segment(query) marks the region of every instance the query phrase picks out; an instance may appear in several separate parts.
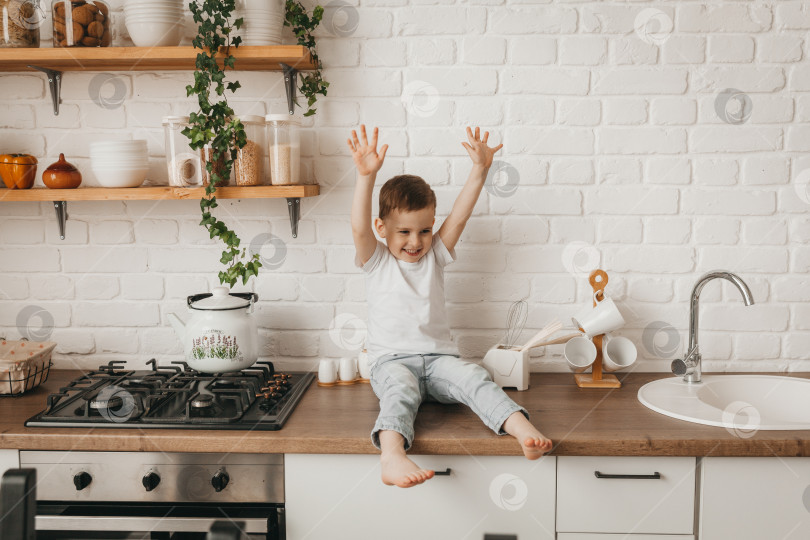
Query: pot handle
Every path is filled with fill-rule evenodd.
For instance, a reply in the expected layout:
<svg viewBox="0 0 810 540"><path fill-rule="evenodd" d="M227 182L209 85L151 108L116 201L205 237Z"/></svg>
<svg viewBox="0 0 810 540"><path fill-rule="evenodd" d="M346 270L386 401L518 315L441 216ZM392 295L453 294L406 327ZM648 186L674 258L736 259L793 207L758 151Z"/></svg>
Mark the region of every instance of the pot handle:
<svg viewBox="0 0 810 540"><path fill-rule="evenodd" d="M250 304L248 307L248 313L252 313L254 304L258 301L258 295L255 293L230 293L230 295L241 298L245 300L249 300ZM192 295L187 297L187 306L190 310L193 303L204 298L212 297L212 293L199 293L201 294Z"/></svg>

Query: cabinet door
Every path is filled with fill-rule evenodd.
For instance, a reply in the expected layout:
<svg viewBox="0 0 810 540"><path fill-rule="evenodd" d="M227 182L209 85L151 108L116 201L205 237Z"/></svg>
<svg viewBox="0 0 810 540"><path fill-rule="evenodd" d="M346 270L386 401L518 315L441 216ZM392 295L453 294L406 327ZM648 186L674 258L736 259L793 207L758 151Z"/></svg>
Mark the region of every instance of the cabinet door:
<svg viewBox="0 0 810 540"><path fill-rule="evenodd" d="M0 476L10 469L15 468L19 468L19 454L18 450L14 449L0 449Z"/></svg>
<svg viewBox="0 0 810 540"><path fill-rule="evenodd" d="M695 475L696 457L594 457L560 456L558 461L557 516L557 531L562 532L655 534L676 534L686 535L694 533L694 519Z"/></svg>
<svg viewBox="0 0 810 540"><path fill-rule="evenodd" d="M448 476L438 475L423 484L407 489L384 485L381 481L379 455L315 455L289 454L285 457L285 496L287 537L296 540L333 540L337 538L384 538L388 540L441 540L482 539L485 534L516 534L520 540L554 540L555 457L545 457L532 462L521 457L435 456L413 455L412 459L421 466L438 471L451 470Z"/></svg>
<svg viewBox="0 0 810 540"><path fill-rule="evenodd" d="M592 533L559 533L556 540L695 540L695 535L663 535L633 534L614 534Z"/></svg>
<svg viewBox="0 0 810 540"><path fill-rule="evenodd" d="M810 458L783 458L769 457L733 458L703 458L701 470L702 487L699 537L703 540L760 540L764 539L787 540L805 540L810 538Z"/></svg>

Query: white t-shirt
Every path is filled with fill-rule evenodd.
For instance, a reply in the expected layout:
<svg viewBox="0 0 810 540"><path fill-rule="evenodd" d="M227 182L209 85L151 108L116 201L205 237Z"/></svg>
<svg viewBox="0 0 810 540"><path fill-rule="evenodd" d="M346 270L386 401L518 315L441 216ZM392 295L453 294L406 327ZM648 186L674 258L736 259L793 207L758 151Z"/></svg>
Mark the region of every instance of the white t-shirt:
<svg viewBox="0 0 810 540"><path fill-rule="evenodd" d="M419 261L412 263L399 260L391 254L386 245L379 241L371 258L362 266L356 261L366 275L366 289L368 305L367 348L369 362L372 366L381 356L391 353L426 353L459 354L450 332L445 305L444 280L444 267L455 260L455 254L447 249L438 234L434 234L431 247Z"/></svg>

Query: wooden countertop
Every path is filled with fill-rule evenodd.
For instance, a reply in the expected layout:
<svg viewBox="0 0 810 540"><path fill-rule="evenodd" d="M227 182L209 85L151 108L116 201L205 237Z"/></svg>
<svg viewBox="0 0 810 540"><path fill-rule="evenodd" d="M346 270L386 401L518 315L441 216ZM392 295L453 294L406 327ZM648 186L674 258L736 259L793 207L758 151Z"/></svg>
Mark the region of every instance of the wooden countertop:
<svg viewBox="0 0 810 540"><path fill-rule="evenodd" d="M79 371L53 370L48 381L40 387L22 396L0 398L0 448L44 450L206 452L358 454L376 454L370 440L370 432L379 410L377 398L368 384L325 388L312 384L281 431L262 431L75 428L27 428L23 426L25 420L44 409L47 394L80 375ZM532 373L529 391L506 391L509 395L528 410L534 423L556 443L552 455L768 456L810 456L810 431L761 431L748 438L738 438L723 428L704 426L670 418L646 409L637 399L637 390L646 383L669 375L661 373L623 374L623 388L610 390L576 388L572 375L556 373ZM424 403L417 417L415 441L411 452L415 454L474 455L520 455L518 444L509 436L496 436L465 406ZM797 377L810 378L810 374L788 374Z"/></svg>

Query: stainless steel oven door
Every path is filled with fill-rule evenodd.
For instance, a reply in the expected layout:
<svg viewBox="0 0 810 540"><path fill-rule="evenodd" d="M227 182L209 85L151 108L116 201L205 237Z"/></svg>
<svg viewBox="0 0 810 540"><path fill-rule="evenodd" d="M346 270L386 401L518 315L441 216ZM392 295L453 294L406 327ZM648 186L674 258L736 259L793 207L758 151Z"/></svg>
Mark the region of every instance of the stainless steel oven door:
<svg viewBox="0 0 810 540"><path fill-rule="evenodd" d="M185 540L205 540L206 535L216 521L228 521L232 523L239 523L245 539L258 540L284 540L284 508L279 505L252 505L246 504L220 505L135 504L129 503L106 504L94 503L87 504L63 503L52 501L40 501L37 505L36 527L38 540L88 540L92 539L115 540L123 539L168 540L179 537Z"/></svg>

